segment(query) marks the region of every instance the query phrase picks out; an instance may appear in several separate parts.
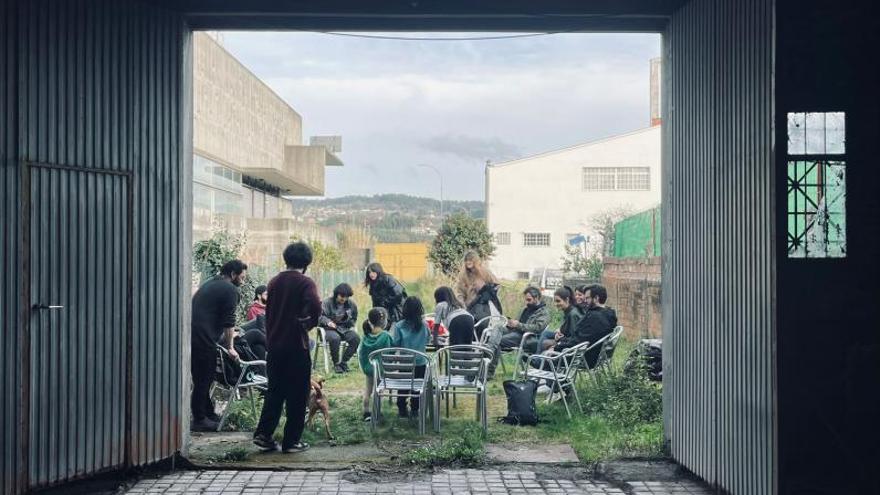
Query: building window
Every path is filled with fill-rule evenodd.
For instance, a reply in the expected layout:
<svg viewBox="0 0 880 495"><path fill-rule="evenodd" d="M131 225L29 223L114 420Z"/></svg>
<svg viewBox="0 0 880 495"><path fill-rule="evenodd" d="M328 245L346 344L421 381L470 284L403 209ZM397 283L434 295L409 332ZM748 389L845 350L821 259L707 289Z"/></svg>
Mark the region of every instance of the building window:
<svg viewBox="0 0 880 495"><path fill-rule="evenodd" d="M518 271L517 273L516 271L516 276L517 280L529 280L530 278L530 272L526 271Z"/></svg>
<svg viewBox="0 0 880 495"><path fill-rule="evenodd" d="M550 233L523 233L523 246L528 247L546 246L550 246Z"/></svg>
<svg viewBox="0 0 880 495"><path fill-rule="evenodd" d="M495 243L498 245L511 245L511 236L510 232L499 232L495 234Z"/></svg>
<svg viewBox="0 0 880 495"><path fill-rule="evenodd" d="M841 112L817 113L798 112L788 114L787 177L787 245L789 258L842 258L846 256L846 185L845 114Z"/></svg>
<svg viewBox="0 0 880 495"><path fill-rule="evenodd" d="M582 189L585 191L614 191L621 190L644 191L650 190L650 167L584 167L582 170Z"/></svg>

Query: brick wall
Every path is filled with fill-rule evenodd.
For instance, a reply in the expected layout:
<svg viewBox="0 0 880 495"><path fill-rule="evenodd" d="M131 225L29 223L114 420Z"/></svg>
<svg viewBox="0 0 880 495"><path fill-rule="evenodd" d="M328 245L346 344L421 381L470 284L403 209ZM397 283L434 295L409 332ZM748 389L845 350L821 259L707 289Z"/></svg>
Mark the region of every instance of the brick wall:
<svg viewBox="0 0 880 495"><path fill-rule="evenodd" d="M623 258L605 257L602 283L608 290L608 305L617 311L619 325L623 326L627 339L662 338L661 297L661 257L637 258Z"/></svg>

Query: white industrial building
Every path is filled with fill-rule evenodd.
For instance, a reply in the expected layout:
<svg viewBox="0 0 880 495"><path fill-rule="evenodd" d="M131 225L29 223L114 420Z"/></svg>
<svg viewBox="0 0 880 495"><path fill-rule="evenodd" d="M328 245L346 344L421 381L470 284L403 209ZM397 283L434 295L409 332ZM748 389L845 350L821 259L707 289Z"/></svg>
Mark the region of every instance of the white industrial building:
<svg viewBox="0 0 880 495"><path fill-rule="evenodd" d="M637 211L660 204L661 196L661 126L656 126L596 141L520 159L486 165L486 186L487 226L495 238L497 249L490 263L492 271L501 278L528 278L530 270L542 267L560 267L565 246L570 238L581 235L597 238L589 229L590 217L611 207L628 206Z"/></svg>

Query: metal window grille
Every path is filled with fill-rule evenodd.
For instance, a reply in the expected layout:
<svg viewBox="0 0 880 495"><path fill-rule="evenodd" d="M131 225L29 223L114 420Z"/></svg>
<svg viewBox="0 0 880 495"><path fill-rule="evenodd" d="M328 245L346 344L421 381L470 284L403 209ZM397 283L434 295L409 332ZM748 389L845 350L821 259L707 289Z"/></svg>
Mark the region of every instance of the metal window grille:
<svg viewBox="0 0 880 495"><path fill-rule="evenodd" d="M511 236L510 232L499 232L495 234L495 243L498 245L511 245Z"/></svg>
<svg viewBox="0 0 880 495"><path fill-rule="evenodd" d="M787 207L787 245L789 258L840 258L846 256L846 209L845 115L841 112L818 113L794 112L788 114Z"/></svg>
<svg viewBox="0 0 880 495"><path fill-rule="evenodd" d="M550 233L523 233L523 246L527 247L546 246L550 246Z"/></svg>
<svg viewBox="0 0 880 495"><path fill-rule="evenodd" d="M584 191L603 191L626 190L650 190L650 167L583 167L582 185Z"/></svg>

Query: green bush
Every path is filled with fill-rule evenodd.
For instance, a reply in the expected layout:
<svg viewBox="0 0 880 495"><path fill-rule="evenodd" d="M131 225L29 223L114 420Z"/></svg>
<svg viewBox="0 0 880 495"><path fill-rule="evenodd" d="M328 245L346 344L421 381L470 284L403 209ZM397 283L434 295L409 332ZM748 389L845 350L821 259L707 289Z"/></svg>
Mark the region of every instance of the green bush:
<svg viewBox="0 0 880 495"><path fill-rule="evenodd" d="M656 422L662 420L662 390L660 385L650 381L642 370L635 368L625 371L617 367L611 367L597 372L595 381L589 380L580 395L586 414L600 415L613 423L625 426Z"/></svg>

